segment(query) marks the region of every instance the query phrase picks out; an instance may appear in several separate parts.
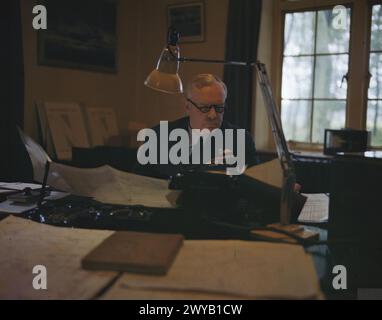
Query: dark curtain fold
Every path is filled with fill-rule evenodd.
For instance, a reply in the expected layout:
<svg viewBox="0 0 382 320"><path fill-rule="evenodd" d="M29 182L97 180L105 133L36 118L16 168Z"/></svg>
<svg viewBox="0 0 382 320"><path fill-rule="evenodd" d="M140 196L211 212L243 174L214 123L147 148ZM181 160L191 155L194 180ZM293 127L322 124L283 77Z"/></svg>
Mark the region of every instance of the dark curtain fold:
<svg viewBox="0 0 382 320"><path fill-rule="evenodd" d="M16 125L23 129L24 80L22 32L20 0L3 0L0 12L0 38L2 43L0 51L0 156L0 181L28 181L32 180L32 169L30 160L24 147L18 135Z"/></svg>
<svg viewBox="0 0 382 320"><path fill-rule="evenodd" d="M226 44L226 54L225 59L232 61L255 62L257 59L257 50L258 46L261 17L262 0L230 0L229 5ZM247 130L251 130L252 103L254 83L253 79L254 69L251 67L239 67L226 65L224 69L224 80L228 88L228 97L227 99L228 109L225 114L225 119Z"/></svg>

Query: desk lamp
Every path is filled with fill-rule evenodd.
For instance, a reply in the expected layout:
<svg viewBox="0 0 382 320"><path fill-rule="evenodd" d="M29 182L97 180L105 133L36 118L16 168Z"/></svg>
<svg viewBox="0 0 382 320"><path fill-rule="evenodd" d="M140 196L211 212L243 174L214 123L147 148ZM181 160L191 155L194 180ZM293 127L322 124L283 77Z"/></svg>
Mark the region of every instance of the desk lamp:
<svg viewBox="0 0 382 320"><path fill-rule="evenodd" d="M300 232L301 229L290 225L291 212L294 189L294 185L296 181L294 166L292 160L283 131L280 118L272 92L270 83L264 64L258 61L254 63L222 60L198 59L181 57L178 42L180 35L176 30L170 27L168 31L167 39L167 43L163 50L157 63L156 69L151 72L144 84L152 89L171 94L183 92L183 85L181 79L178 74L179 68L181 62L190 62L213 63L246 67L255 67L257 72L271 127L283 173L283 182L281 195L280 218L280 223L277 228L292 232Z"/></svg>

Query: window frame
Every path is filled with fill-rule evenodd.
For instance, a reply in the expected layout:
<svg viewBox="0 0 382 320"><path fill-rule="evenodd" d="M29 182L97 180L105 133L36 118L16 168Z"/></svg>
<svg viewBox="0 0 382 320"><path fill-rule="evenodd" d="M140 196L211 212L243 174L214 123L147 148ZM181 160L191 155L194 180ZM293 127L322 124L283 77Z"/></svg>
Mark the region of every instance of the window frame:
<svg viewBox="0 0 382 320"><path fill-rule="evenodd" d="M274 89L277 104L281 109L282 74L282 70L284 46L284 37L285 13L308 11L325 10L333 8L337 5L342 5L351 9L350 41L349 46L349 64L347 84L348 90L346 100L346 114L345 127L355 129L366 130L369 78L369 66L371 27L372 9L373 5L380 4L380 0L346 0L342 1L334 0L307 0L295 2L284 0L275 0L273 16L274 17L272 65L276 66L271 70L271 82ZM324 149L322 144L292 141L290 144L293 150L320 151ZM382 147L375 147L372 149L382 149Z"/></svg>
<svg viewBox="0 0 382 320"><path fill-rule="evenodd" d="M320 57L330 57L342 55L347 55L348 57L347 67L349 73L350 63L351 32L349 32L349 46L347 52L331 53L318 53L316 52L318 32L318 25L319 11L328 10L332 9L329 7L327 8L312 9L300 11L297 12L313 12L315 15L314 38L314 49L312 54L292 55L285 55L284 50L285 38L284 40L285 33L285 29L283 29L282 40L282 57L280 69L281 67L283 71L283 67L284 59L290 57L310 57L313 59L312 82L312 98L297 98L289 99L287 98L283 100L305 101L309 101L310 107L311 108L310 121L309 137L310 141L314 140L313 139L314 123L314 113L316 102L323 101L341 101L345 102L345 116L347 112L348 92L347 88L346 97L342 98L315 98L315 87L317 68L317 64ZM315 142L311 142L293 141L293 143L301 146L304 145L312 145L319 146L322 144ZM284 11L283 13L284 25L285 28L285 18L288 13L294 13L298 11ZM281 89L280 112L281 112L283 98L282 97L282 81L280 82ZM352 9L351 6L345 6L349 9ZM352 19L349 20L352 22Z"/></svg>
<svg viewBox="0 0 382 320"><path fill-rule="evenodd" d="M367 82L368 86L367 87L367 91L369 88L369 83L371 79L372 74L370 72L370 57L372 53L371 46L371 34L372 20L372 16L373 6L376 5L381 5L382 7L382 2L377 0L372 0L374 1L369 1L369 13L368 30L367 41L368 59L367 64L368 78ZM369 101L381 101L382 103L382 98L373 99L369 99L368 92L368 90L366 94L367 94L365 104L365 129L367 129L367 113L368 105ZM377 150L382 150L382 146L377 146L379 147L372 147L372 149ZM373 51L373 53L376 52L382 53L382 51L378 50L379 51Z"/></svg>

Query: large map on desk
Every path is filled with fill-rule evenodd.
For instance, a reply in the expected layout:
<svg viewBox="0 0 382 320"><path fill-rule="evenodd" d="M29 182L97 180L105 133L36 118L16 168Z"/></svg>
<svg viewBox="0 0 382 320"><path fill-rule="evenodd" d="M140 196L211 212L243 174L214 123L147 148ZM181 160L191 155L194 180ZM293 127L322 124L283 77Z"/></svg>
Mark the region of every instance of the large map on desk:
<svg viewBox="0 0 382 320"><path fill-rule="evenodd" d="M34 176L34 180L41 183L44 176L44 171L46 160L51 162L47 183L51 187L77 195L81 196L92 197L101 202L114 204L131 205L142 205L150 207L170 208L176 206L176 201L180 193L179 191L168 190L168 181L159 179L151 178L120 171L109 166L105 166L89 169L78 168L53 162L39 144L32 139L20 130L20 134L32 161Z"/></svg>
<svg viewBox="0 0 382 320"><path fill-rule="evenodd" d="M177 198L181 191L168 190L168 181L159 179L151 178L120 171L109 166L104 166L96 168L88 169L77 168L56 163L52 163L48 181L48 185L59 188L65 184L69 187L63 190L76 195L91 197L101 202L106 203L126 205L143 205L149 207L166 208L175 207Z"/></svg>

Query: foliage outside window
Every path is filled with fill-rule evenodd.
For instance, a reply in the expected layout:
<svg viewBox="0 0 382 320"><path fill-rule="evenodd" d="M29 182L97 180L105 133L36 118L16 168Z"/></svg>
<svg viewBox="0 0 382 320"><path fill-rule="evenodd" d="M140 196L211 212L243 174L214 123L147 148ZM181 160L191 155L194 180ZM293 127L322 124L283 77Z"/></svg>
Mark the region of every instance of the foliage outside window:
<svg viewBox="0 0 382 320"><path fill-rule="evenodd" d="M369 67L371 76L368 94L367 128L371 133L371 144L374 146L382 146L382 5L374 5L372 10L371 33Z"/></svg>
<svg viewBox="0 0 382 320"><path fill-rule="evenodd" d="M346 113L347 83L344 79L348 72L349 58L350 28L351 9L347 9L347 18L343 28L335 28L332 21L336 18L332 10L323 10L285 13L283 64L282 75L281 114L283 126L287 140L311 143L323 143L324 137L324 130L328 128L337 129L345 127Z"/></svg>

